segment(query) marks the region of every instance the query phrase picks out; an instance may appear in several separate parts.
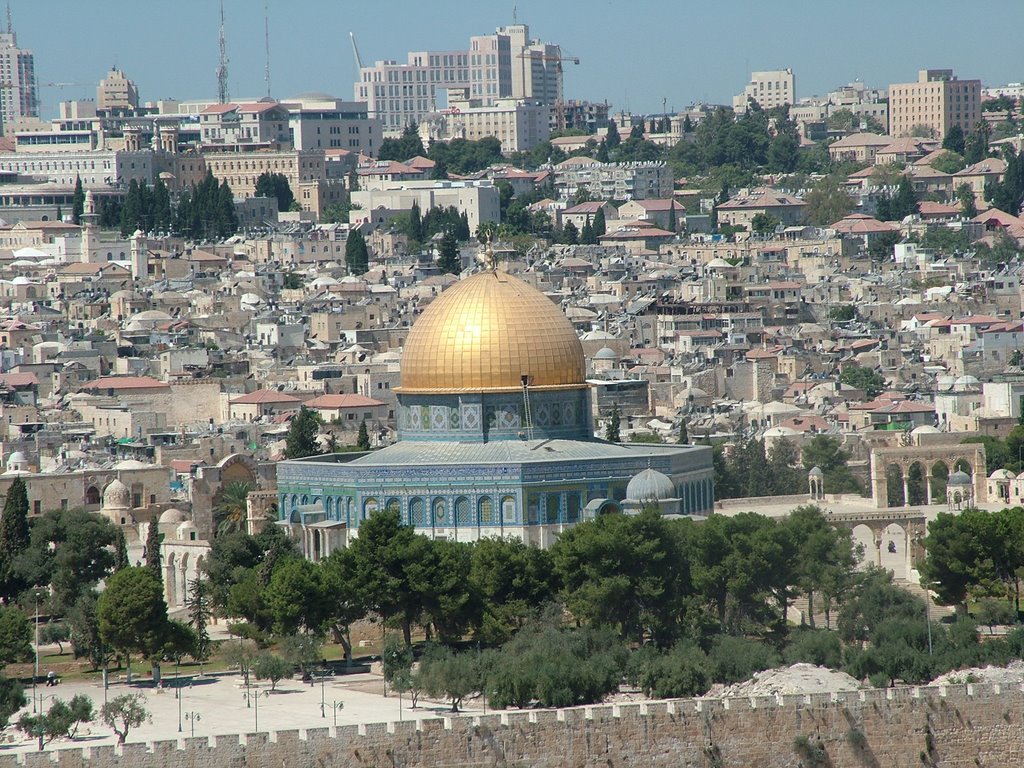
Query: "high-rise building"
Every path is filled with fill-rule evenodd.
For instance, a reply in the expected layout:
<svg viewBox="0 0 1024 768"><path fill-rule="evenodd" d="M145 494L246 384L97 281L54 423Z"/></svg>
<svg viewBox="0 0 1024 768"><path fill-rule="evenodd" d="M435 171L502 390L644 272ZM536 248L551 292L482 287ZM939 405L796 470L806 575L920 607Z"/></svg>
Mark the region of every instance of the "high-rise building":
<svg viewBox="0 0 1024 768"><path fill-rule="evenodd" d="M9 27L6 33L0 33L0 121L5 126L20 119L38 116L38 105L36 77L34 67L34 57L31 51L18 48L15 33Z"/></svg>
<svg viewBox="0 0 1024 768"><path fill-rule="evenodd" d="M736 112L745 112L748 99L753 99L763 109L770 109L788 104L796 104L795 79L792 69L788 68L783 70L763 71L756 71L752 73L751 80L745 88L744 92L733 97L733 107Z"/></svg>
<svg viewBox="0 0 1024 768"><path fill-rule="evenodd" d="M488 107L499 99L525 99L554 107L562 98L562 54L559 46L530 39L528 25L518 25L498 28L494 34L471 37L468 50L409 52L405 64L394 60L377 61L374 65L361 67L354 88L355 100L366 102L369 115L380 119L386 134L395 134L411 123L418 123L447 104L447 90L459 91L452 97L478 99Z"/></svg>
<svg viewBox="0 0 1024 768"><path fill-rule="evenodd" d="M136 84L118 69L114 68L109 71L106 78L100 81L97 91L96 109L100 112L108 114L130 114L135 112L139 105L139 94Z"/></svg>
<svg viewBox="0 0 1024 768"><path fill-rule="evenodd" d="M971 131L981 119L981 80L958 80L951 69L919 70L918 82L913 83L891 84L889 90L889 104L890 134L895 137L902 137L929 132L932 138L942 139L952 126L959 126L965 133Z"/></svg>

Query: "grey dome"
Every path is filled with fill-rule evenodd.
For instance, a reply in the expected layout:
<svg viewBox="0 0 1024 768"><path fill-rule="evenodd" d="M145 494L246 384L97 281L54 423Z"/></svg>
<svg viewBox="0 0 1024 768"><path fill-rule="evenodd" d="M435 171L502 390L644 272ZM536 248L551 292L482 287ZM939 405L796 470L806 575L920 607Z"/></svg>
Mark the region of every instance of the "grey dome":
<svg viewBox="0 0 1024 768"><path fill-rule="evenodd" d="M810 477L823 477L823 470L819 466L815 466L808 473Z"/></svg>
<svg viewBox="0 0 1024 768"><path fill-rule="evenodd" d="M626 498L635 501L659 501L676 498L676 490L673 482L668 476L654 469L647 468L632 478L627 485Z"/></svg>
<svg viewBox="0 0 1024 768"><path fill-rule="evenodd" d="M965 472L961 470L958 470L949 475L947 482L947 486L971 486L971 477Z"/></svg>

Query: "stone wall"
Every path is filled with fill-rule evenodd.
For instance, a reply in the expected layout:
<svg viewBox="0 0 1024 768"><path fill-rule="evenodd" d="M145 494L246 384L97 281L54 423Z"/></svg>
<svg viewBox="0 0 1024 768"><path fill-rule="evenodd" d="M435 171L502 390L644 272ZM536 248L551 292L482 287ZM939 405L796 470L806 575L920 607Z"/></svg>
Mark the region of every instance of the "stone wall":
<svg viewBox="0 0 1024 768"><path fill-rule="evenodd" d="M526 768L698 767L702 768L828 766L835 768L988 767L1024 765L1024 687L965 685L922 689L906 688L836 694L735 699L680 700L559 710L517 711L484 716L340 727L333 736L327 728L228 737L202 738L56 752L0 757L0 768L58 766L62 768L256 768L285 766L409 768L519 766Z"/></svg>

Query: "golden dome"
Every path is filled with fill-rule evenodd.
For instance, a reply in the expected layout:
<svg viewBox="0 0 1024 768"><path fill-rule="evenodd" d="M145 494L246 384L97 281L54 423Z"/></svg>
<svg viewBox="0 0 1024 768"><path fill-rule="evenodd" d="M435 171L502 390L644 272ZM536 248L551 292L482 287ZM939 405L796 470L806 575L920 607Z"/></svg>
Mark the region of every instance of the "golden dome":
<svg viewBox="0 0 1024 768"><path fill-rule="evenodd" d="M571 323L550 299L526 283L501 271L488 271L465 279L447 289L431 303L412 327L404 347L399 393L507 391L522 389L522 375L528 375L531 388L579 388L585 386L585 365L583 349Z"/></svg>

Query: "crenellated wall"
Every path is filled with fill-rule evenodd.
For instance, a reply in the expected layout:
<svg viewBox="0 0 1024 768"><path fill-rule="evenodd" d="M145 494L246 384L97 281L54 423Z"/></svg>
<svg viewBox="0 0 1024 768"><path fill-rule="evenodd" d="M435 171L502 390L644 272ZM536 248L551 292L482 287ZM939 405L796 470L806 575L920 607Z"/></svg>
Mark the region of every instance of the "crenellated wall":
<svg viewBox="0 0 1024 768"><path fill-rule="evenodd" d="M783 768L818 765L839 768L1003 767L1024 765L1024 686L959 685L934 688L901 688L838 694L730 699L677 700L559 710L517 711L483 716L339 727L334 735L327 728L128 745L0 757L0 768L24 765L34 768L261 768L274 766L444 768L507 766L538 768L698 767L707 768Z"/></svg>

